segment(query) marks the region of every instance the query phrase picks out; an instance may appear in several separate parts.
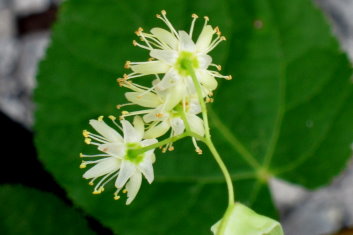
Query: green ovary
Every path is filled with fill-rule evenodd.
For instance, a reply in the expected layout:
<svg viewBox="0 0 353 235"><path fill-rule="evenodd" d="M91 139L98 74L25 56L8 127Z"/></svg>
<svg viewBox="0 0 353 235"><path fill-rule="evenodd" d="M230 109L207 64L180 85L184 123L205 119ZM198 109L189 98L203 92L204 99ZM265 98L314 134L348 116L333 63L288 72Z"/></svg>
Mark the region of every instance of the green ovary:
<svg viewBox="0 0 353 235"><path fill-rule="evenodd" d="M197 58L193 53L185 51L180 52L180 53L175 65L175 69L179 72L179 74L183 76L187 76L190 75L188 69L189 65L190 65L195 69L197 69L199 67L199 63Z"/></svg>
<svg viewBox="0 0 353 235"><path fill-rule="evenodd" d="M144 153L136 154L136 151L134 151L143 147L138 143L128 143L126 147L127 147L126 155L125 158L131 162L137 164L143 161L144 157Z"/></svg>

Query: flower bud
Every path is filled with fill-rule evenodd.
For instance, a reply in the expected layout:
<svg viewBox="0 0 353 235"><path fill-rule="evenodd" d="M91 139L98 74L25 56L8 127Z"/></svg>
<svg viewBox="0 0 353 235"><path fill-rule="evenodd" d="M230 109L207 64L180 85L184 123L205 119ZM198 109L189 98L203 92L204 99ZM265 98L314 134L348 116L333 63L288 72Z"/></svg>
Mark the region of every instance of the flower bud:
<svg viewBox="0 0 353 235"><path fill-rule="evenodd" d="M229 207L226 212L223 218L211 227L211 231L212 231L214 235L282 235L284 234L280 223L268 217L260 215L255 212L249 208L239 203L235 203L234 205Z"/></svg>

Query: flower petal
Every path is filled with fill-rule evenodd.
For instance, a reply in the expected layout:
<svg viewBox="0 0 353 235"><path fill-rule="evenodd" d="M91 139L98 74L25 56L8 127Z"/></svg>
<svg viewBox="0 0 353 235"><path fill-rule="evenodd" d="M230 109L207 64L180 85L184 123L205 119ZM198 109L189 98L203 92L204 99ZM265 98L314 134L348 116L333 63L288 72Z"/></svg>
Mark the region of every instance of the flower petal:
<svg viewBox="0 0 353 235"><path fill-rule="evenodd" d="M140 142L143 147L148 146L154 144L155 144L159 141L158 140L154 138L149 138L151 139L145 139Z"/></svg>
<svg viewBox="0 0 353 235"><path fill-rule="evenodd" d="M108 154L118 158L122 158L125 154L126 152L125 148L125 144L121 143L110 143L106 144L103 144L99 145L98 149L103 152L108 153Z"/></svg>
<svg viewBox="0 0 353 235"><path fill-rule="evenodd" d="M129 143L130 142L134 143L139 142L141 141L142 137L139 131L132 126L131 123L126 120L121 120L122 128L123 128L124 138L125 143Z"/></svg>
<svg viewBox="0 0 353 235"><path fill-rule="evenodd" d="M169 130L170 126L168 122L164 121L159 124L147 130L144 135L144 138L148 139L157 138L163 135Z"/></svg>
<svg viewBox="0 0 353 235"><path fill-rule="evenodd" d="M154 178L154 172L152 164L153 164L152 158L153 152L151 153L150 151L149 155L145 156L144 160L140 163L138 167L139 169L144 175L147 180L150 184L153 182Z"/></svg>
<svg viewBox="0 0 353 235"><path fill-rule="evenodd" d="M174 135L179 135L183 133L185 129L185 126L183 120L180 118L173 118L171 121L171 126L174 132Z"/></svg>
<svg viewBox="0 0 353 235"><path fill-rule="evenodd" d="M158 96L151 92L126 92L125 95L126 99L133 103L138 105L144 107L154 108L161 104L161 102Z"/></svg>
<svg viewBox="0 0 353 235"><path fill-rule="evenodd" d="M178 80L180 80L180 77L178 73L175 69L170 69L164 76L161 81L156 84L156 88L159 90L165 90L170 87L175 85Z"/></svg>
<svg viewBox="0 0 353 235"><path fill-rule="evenodd" d="M178 54L176 51L172 50L164 50L154 49L150 51L150 56L155 58L166 63L170 65L173 65L177 59L178 55Z"/></svg>
<svg viewBox="0 0 353 235"><path fill-rule="evenodd" d="M87 179L99 177L118 170L121 164L121 160L118 159L113 157L110 157L98 163L94 166L84 173L83 178Z"/></svg>
<svg viewBox="0 0 353 235"><path fill-rule="evenodd" d="M137 131L139 134L139 139L141 140L143 138L144 134L144 124L143 119L139 116L135 116L133 122L134 127Z"/></svg>
<svg viewBox="0 0 353 235"><path fill-rule="evenodd" d="M137 194L141 186L142 180L142 176L140 172L137 172L133 175L132 175L129 181L126 185L127 193L127 197L126 205L129 205L133 201Z"/></svg>
<svg viewBox="0 0 353 235"><path fill-rule="evenodd" d="M214 29L209 25L206 25L202 30L196 43L196 47L198 51L206 53L212 41L213 34L215 33Z"/></svg>
<svg viewBox="0 0 353 235"><path fill-rule="evenodd" d="M197 99L191 99L190 101L188 113L191 114L196 114L194 115L201 113L201 107Z"/></svg>
<svg viewBox="0 0 353 235"><path fill-rule="evenodd" d="M136 72L137 73L146 74L144 75L155 74L166 73L170 68L171 67L167 64L161 61L152 61L141 64L131 66L132 71Z"/></svg>
<svg viewBox="0 0 353 235"><path fill-rule="evenodd" d="M199 75L198 78L200 82L201 82L203 86L211 90L215 90L217 88L218 84L217 80L206 70L203 70L201 69L197 71Z"/></svg>
<svg viewBox="0 0 353 235"><path fill-rule="evenodd" d="M95 120L93 119L89 121L89 124L100 134L104 137L110 142L123 142L123 138L121 136L118 132L109 126L102 120Z"/></svg>
<svg viewBox="0 0 353 235"><path fill-rule="evenodd" d="M151 28L151 33L161 42L164 44L168 45L171 49L177 49L178 44L178 40L177 39L173 34L166 30L161 28L153 28L152 30Z"/></svg>
<svg viewBox="0 0 353 235"><path fill-rule="evenodd" d="M204 54L200 54L196 57L198 58L199 66L202 69L207 69L212 62L212 57L208 55Z"/></svg>
<svg viewBox="0 0 353 235"><path fill-rule="evenodd" d="M190 126L191 130L192 131L201 136L204 136L205 132L204 128L203 121L201 118L196 115L191 114L187 114L186 118Z"/></svg>
<svg viewBox="0 0 353 235"><path fill-rule="evenodd" d="M196 50L196 46L194 42L192 40L190 36L184 31L179 31L180 44L179 46L181 51L185 51L194 52Z"/></svg>
<svg viewBox="0 0 353 235"><path fill-rule="evenodd" d="M118 188L122 188L130 177L134 174L135 174L137 170L136 166L132 163L126 160L123 160L121 166L119 174L116 180L115 185Z"/></svg>

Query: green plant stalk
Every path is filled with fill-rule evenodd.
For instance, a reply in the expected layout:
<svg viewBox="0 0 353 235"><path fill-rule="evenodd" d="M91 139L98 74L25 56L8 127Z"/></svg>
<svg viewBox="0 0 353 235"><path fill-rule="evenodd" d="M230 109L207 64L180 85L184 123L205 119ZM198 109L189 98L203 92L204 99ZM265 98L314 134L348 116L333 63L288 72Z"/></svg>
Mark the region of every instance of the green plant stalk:
<svg viewBox="0 0 353 235"><path fill-rule="evenodd" d="M198 97L201 107L205 130L205 138L204 143L207 145L213 156L220 168L225 178L227 186L228 192L228 208L233 206L234 204L234 190L232 180L228 170L219 154L214 145L211 139L207 112L207 108L205 102L203 98L201 87L199 82L197 79L195 72L193 68L192 63L187 63L186 65L189 73L193 81Z"/></svg>

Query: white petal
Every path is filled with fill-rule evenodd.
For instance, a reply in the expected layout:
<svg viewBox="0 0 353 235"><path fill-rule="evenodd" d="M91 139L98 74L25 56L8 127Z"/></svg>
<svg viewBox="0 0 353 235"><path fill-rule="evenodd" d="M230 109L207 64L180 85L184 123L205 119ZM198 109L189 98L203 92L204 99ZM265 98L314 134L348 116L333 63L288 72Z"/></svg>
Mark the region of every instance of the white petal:
<svg viewBox="0 0 353 235"><path fill-rule="evenodd" d="M139 139L141 140L143 138L144 134L144 124L143 119L139 116L135 116L133 122L133 124L135 128L139 134Z"/></svg>
<svg viewBox="0 0 353 235"><path fill-rule="evenodd" d="M150 184L153 182L154 178L154 172L152 164L153 163L152 160L151 155L153 155L153 153L149 155L151 156L145 156L145 159L140 163L138 167L140 170L144 175L147 180Z"/></svg>
<svg viewBox="0 0 353 235"><path fill-rule="evenodd" d="M183 83L181 82L177 82L174 87L172 87L168 90L168 94L166 98L163 106L163 110L168 111L172 110L176 105L178 105L185 95L185 87Z"/></svg>
<svg viewBox="0 0 353 235"><path fill-rule="evenodd" d="M121 166L119 174L116 180L115 185L118 188L122 188L130 177L134 174L135 174L137 170L136 166L132 163L126 160L123 160Z"/></svg>
<svg viewBox="0 0 353 235"><path fill-rule="evenodd" d="M122 120L121 122L122 124L124 136L124 140L126 143L131 142L135 143L140 141L142 138L140 132L134 128L131 124L131 123L126 120Z"/></svg>
<svg viewBox="0 0 353 235"><path fill-rule="evenodd" d="M201 111L201 107L197 99L193 99L190 101L188 113L191 114L199 114Z"/></svg>
<svg viewBox="0 0 353 235"><path fill-rule="evenodd" d="M199 64L199 67L202 69L207 69L212 62L212 57L208 55L204 54L201 54L197 56Z"/></svg>
<svg viewBox="0 0 353 235"><path fill-rule="evenodd" d="M126 152L125 148L125 144L121 143L109 143L107 144L103 144L99 145L98 149L103 152L107 153L113 156L118 158L122 158L124 156Z"/></svg>
<svg viewBox="0 0 353 235"><path fill-rule="evenodd" d="M158 38L158 40L165 44L169 46L173 49L177 49L178 43L178 41L174 35L168 31L164 29L160 28L153 28L152 30L151 28L151 33Z"/></svg>
<svg viewBox="0 0 353 235"><path fill-rule="evenodd" d="M194 42L192 40L190 36L184 31L179 31L180 44L179 46L181 51L185 51L194 52L196 50L196 46Z"/></svg>
<svg viewBox="0 0 353 235"><path fill-rule="evenodd" d="M118 159L113 157L110 157L98 163L94 166L84 173L83 178L87 179L99 177L118 170L120 166L121 162L122 161Z"/></svg>
<svg viewBox="0 0 353 235"><path fill-rule="evenodd" d="M191 131L196 133L197 134L201 136L204 136L205 132L203 122L203 120L199 117L195 115L189 114L188 113L186 117L190 127Z"/></svg>
<svg viewBox="0 0 353 235"><path fill-rule="evenodd" d="M157 138L163 135L169 130L170 126L168 122L164 121L159 124L147 130L144 135L144 138L149 139L153 138Z"/></svg>
<svg viewBox="0 0 353 235"><path fill-rule="evenodd" d="M196 43L197 50L202 52L206 52L210 45L212 41L213 34L215 33L213 29L210 25L206 25L208 26L203 27L202 31Z"/></svg>
<svg viewBox="0 0 353 235"><path fill-rule="evenodd" d="M154 108L161 104L161 102L157 95L156 95L151 92L126 92L125 95L126 99L133 103L138 105L144 107Z"/></svg>
<svg viewBox="0 0 353 235"><path fill-rule="evenodd" d="M162 61L170 65L173 65L177 59L178 55L178 53L176 51L172 50L164 50L154 49L150 51L150 56Z"/></svg>
<svg viewBox="0 0 353 235"><path fill-rule="evenodd" d="M174 135L179 135L183 133L185 129L185 126L183 120L180 118L173 118L171 121L171 126L174 131Z"/></svg>
<svg viewBox="0 0 353 235"><path fill-rule="evenodd" d="M115 130L109 126L103 121L95 120L94 121L93 119L89 121L89 123L95 130L109 141L112 142L122 142L123 140L120 134Z"/></svg>
<svg viewBox="0 0 353 235"><path fill-rule="evenodd" d="M127 196L128 198L126 202L126 205L128 205L133 201L137 194L141 186L142 178L142 177L141 173L137 172L130 178L130 179L126 186L127 192Z"/></svg>
<svg viewBox="0 0 353 235"><path fill-rule="evenodd" d="M197 71L199 75L198 78L200 82L201 82L203 86L211 90L215 90L217 88L218 84L217 80L206 70L201 70L201 69Z"/></svg>
<svg viewBox="0 0 353 235"><path fill-rule="evenodd" d="M171 87L172 86L174 86L179 79L180 81L180 77L177 71L173 69L170 69L164 76L160 82L158 82L157 86L156 84L156 88L159 90L164 90Z"/></svg>
<svg viewBox="0 0 353 235"><path fill-rule="evenodd" d="M154 144L155 144L159 141L157 139L153 138L149 139L145 139L140 142L143 147L148 146Z"/></svg>
<svg viewBox="0 0 353 235"><path fill-rule="evenodd" d="M147 62L142 64L134 65L131 66L132 71L143 74L147 75L152 74L166 73L170 68L171 67L167 64L163 62L159 61L150 61L152 62Z"/></svg>
<svg viewBox="0 0 353 235"><path fill-rule="evenodd" d="M162 106L158 107L154 109L151 109L149 113L143 116L143 120L147 123L154 121L161 121L167 118L168 116L168 114L164 112L162 112Z"/></svg>

